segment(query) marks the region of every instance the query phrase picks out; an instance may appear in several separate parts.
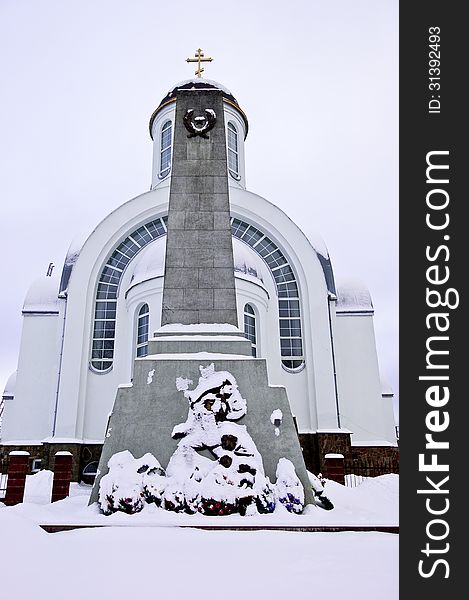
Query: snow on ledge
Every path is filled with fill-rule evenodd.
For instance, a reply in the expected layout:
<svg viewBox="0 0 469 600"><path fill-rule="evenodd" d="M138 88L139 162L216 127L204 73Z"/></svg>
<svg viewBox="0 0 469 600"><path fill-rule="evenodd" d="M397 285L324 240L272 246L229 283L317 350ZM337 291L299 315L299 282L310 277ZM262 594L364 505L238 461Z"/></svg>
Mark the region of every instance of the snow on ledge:
<svg viewBox="0 0 469 600"><path fill-rule="evenodd" d="M354 433L350 430L346 428L328 428L324 429L318 429L314 431L312 430L311 429L310 433L333 433L346 434L350 434Z"/></svg>
<svg viewBox="0 0 469 600"><path fill-rule="evenodd" d="M214 336L208 335L186 335L180 334L182 335L158 336L157 338L153 338L153 341L215 341L236 341L234 342L244 341L242 337L238 335L237 336L229 335L218 335Z"/></svg>
<svg viewBox="0 0 469 600"><path fill-rule="evenodd" d="M42 440L9 440L7 441L0 441L1 445L6 446L35 446L42 445Z"/></svg>
<svg viewBox="0 0 469 600"><path fill-rule="evenodd" d="M166 360L195 360L210 361L219 360L217 361L226 360L255 360L252 356L233 354L224 354L205 352L200 352L196 353L178 353L160 354L148 355L144 357L137 358L138 361L153 360L163 361Z"/></svg>
<svg viewBox="0 0 469 600"><path fill-rule="evenodd" d="M353 441L351 442L351 446L358 447L356 446L371 447L377 446L382 447L398 447L398 444L396 443L385 440L366 440L362 441L356 440L358 441Z"/></svg>
<svg viewBox="0 0 469 600"><path fill-rule="evenodd" d="M369 290L364 283L359 280L349 279L338 283L337 284L337 304L336 313L363 313L372 314L374 310Z"/></svg>
<svg viewBox="0 0 469 600"><path fill-rule="evenodd" d="M344 459L344 455L339 453L329 453L325 455L326 460L327 459Z"/></svg>
<svg viewBox="0 0 469 600"><path fill-rule="evenodd" d="M227 323L212 323L190 324L186 325L179 323L165 325L156 330L155 334L175 333L188 334L195 332L200 333L243 333L238 327Z"/></svg>

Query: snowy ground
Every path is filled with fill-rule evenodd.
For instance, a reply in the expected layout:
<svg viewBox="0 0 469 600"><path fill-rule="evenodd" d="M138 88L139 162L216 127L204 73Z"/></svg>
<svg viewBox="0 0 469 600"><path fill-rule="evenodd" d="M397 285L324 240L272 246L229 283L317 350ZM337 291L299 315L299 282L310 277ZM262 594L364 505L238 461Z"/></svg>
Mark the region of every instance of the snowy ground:
<svg viewBox="0 0 469 600"><path fill-rule="evenodd" d="M28 479L24 504L13 507L0 506L0 596L17 600L82 600L90 595L101 600L122 600L138 596L219 600L268 598L272 600L299 597L311 599L323 596L333 599L346 595L349 600L393 600L398 598L398 535L372 532L315 533L272 531L203 531L191 528L175 528L177 515L149 507L137 515L114 515L107 518L97 514L96 507L87 507L90 487L72 484L71 498L49 505L50 473L42 472ZM331 512L309 506L305 516L286 515L282 512L260 517L215 517L216 521L242 520L250 525L260 518L273 524L341 524L396 525L398 517L398 476L388 475L368 480L357 488L347 488L329 481L325 491L336 507ZM85 529L47 535L36 523L68 522L75 524L78 520L119 526ZM209 524L212 518L196 516L197 520ZM187 524L195 524L194 517L186 516Z"/></svg>

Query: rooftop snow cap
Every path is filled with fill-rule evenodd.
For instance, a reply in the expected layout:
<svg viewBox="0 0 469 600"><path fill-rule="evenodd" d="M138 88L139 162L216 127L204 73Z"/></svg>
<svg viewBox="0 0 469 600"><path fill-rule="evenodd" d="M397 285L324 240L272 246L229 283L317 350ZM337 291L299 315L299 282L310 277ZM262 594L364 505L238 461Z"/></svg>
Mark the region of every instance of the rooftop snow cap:
<svg viewBox="0 0 469 600"><path fill-rule="evenodd" d="M58 313L58 276L55 272L51 277L44 276L37 279L32 283L26 295L23 307L23 314L28 313Z"/></svg>
<svg viewBox="0 0 469 600"><path fill-rule="evenodd" d="M245 137L247 136L248 130L248 121L246 116L242 109L241 109L237 100L227 88L215 81L202 78L192 78L194 79L185 80L177 84L167 93L151 116L149 125L150 135L153 140L152 131L153 123L160 110L170 103L175 101L180 90L219 90L222 92L224 100L238 110L245 123Z"/></svg>
<svg viewBox="0 0 469 600"><path fill-rule="evenodd" d="M364 283L358 280L347 280L337 284L337 296L338 296L336 313L364 313L373 314L374 311L370 293L368 289Z"/></svg>

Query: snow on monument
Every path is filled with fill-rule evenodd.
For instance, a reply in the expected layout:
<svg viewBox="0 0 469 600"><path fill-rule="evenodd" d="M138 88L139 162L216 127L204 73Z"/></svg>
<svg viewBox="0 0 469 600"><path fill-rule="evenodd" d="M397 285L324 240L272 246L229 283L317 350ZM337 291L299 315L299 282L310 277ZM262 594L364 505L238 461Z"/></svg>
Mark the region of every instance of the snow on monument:
<svg viewBox="0 0 469 600"><path fill-rule="evenodd" d="M144 498L168 509L215 514L270 512L278 501L294 512L301 512L304 504L314 501L285 388L269 386L265 359L253 358L251 343L238 328L228 185L228 166L222 89L194 88L177 90L172 169L170 192L161 327L149 342L148 355L135 361L133 383L119 388L110 418L91 501L98 501L106 514L118 510L139 511ZM189 403L189 414L181 401L181 390ZM198 384L190 391L189 386L198 379Z"/></svg>

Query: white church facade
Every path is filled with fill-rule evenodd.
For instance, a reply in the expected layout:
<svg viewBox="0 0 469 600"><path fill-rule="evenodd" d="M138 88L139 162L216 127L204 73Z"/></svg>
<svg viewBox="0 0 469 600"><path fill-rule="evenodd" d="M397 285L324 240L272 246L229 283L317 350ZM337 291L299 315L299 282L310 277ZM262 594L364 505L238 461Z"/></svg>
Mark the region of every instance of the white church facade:
<svg viewBox="0 0 469 600"><path fill-rule="evenodd" d="M266 358L270 383L286 387L308 469L319 472L325 452L340 452L350 461L374 455L395 456L397 451L391 392L382 389L373 324L373 307L368 290L362 286L336 282L327 250L323 242L311 242L284 212L264 198L246 189L244 147L248 129L248 119L231 93L223 86L202 78L178 83L163 99L150 119L150 132L153 142L153 169L151 190L114 209L82 242L70 248L62 270L40 278L31 285L23 305L23 326L17 371L11 376L4 391L0 451L5 457L10 450L28 449L35 467L48 467L51 456L58 450L71 450L74 456L74 479L80 479L96 466L118 386L132 381L134 361L148 354L148 340L161 324L166 232L171 173L175 104L178 89L202 86L223 90L238 323L252 343L252 356Z"/></svg>

